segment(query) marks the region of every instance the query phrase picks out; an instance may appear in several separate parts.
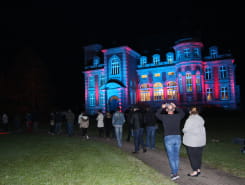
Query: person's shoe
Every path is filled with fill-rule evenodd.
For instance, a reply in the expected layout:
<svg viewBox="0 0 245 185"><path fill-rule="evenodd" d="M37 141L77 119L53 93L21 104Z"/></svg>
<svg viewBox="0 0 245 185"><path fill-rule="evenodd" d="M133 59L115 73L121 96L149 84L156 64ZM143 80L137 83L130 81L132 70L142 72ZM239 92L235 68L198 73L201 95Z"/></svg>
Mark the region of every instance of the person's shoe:
<svg viewBox="0 0 245 185"><path fill-rule="evenodd" d="M194 171L194 172L187 174L188 176L192 177L196 177L201 173L199 172Z"/></svg>
<svg viewBox="0 0 245 185"><path fill-rule="evenodd" d="M175 175L171 175L171 179L172 181L176 180L180 178L180 175L179 177L176 173Z"/></svg>
<svg viewBox="0 0 245 185"><path fill-rule="evenodd" d="M145 147L143 150L144 153L148 151L147 150Z"/></svg>
<svg viewBox="0 0 245 185"><path fill-rule="evenodd" d="M134 154L135 154L139 153L136 151L131 152Z"/></svg>

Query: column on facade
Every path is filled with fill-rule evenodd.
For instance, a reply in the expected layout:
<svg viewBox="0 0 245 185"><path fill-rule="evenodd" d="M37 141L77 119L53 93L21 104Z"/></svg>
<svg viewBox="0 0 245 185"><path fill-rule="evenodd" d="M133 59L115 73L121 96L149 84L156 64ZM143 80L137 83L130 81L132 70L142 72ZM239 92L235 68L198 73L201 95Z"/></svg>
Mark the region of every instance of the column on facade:
<svg viewBox="0 0 245 185"><path fill-rule="evenodd" d="M219 70L217 66L214 66L213 70L214 78L214 96L215 100L219 100L220 87L219 80Z"/></svg>
<svg viewBox="0 0 245 185"><path fill-rule="evenodd" d="M96 105L99 105L99 80L98 75L95 75L95 94L96 98L95 96L96 100Z"/></svg>
<svg viewBox="0 0 245 185"><path fill-rule="evenodd" d="M182 74L182 79L183 93L183 100L181 100L185 102L186 100L186 83L185 72L183 76Z"/></svg>
<svg viewBox="0 0 245 185"><path fill-rule="evenodd" d="M196 82L196 74L193 75L192 73L192 85L193 91L192 89L193 96L193 100L196 101L197 101L197 95Z"/></svg>
<svg viewBox="0 0 245 185"><path fill-rule="evenodd" d="M230 93L230 99L235 102L236 101L235 98L236 94L235 93L235 83L233 69L230 65L228 68L228 75L230 87L231 88Z"/></svg>

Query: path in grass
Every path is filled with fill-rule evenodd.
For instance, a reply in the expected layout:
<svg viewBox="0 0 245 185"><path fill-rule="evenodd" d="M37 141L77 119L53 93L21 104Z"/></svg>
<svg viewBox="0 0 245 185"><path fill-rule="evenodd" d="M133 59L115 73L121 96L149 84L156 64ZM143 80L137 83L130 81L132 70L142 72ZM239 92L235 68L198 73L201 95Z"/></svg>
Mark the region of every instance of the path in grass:
<svg viewBox="0 0 245 185"><path fill-rule="evenodd" d="M180 179L176 180L176 184L183 185L245 185L245 178L242 178L236 177L220 170L212 168L207 165L203 164L202 169L202 174L197 177L189 177L188 178L187 173L191 172L190 164L189 163L188 159L184 158L181 158L180 163L180 169L179 171ZM157 149L153 150L149 150L145 153L142 152L142 151L137 154L131 154L134 149L134 147L133 142L124 142L123 145L122 150L133 155L145 163L158 171L164 175L168 177L170 172L169 166L165 151L163 150ZM97 141L103 142L114 145L117 147L115 139L110 139L110 140L102 138L95 137L91 139L93 139Z"/></svg>

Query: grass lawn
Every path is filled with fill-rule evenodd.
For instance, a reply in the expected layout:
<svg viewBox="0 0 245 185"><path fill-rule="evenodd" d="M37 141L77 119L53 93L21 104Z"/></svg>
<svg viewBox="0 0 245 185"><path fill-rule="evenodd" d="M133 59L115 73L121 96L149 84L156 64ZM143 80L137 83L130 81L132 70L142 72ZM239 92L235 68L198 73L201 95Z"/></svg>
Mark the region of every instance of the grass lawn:
<svg viewBox="0 0 245 185"><path fill-rule="evenodd" d="M218 168L237 176L241 177L245 177L245 155L240 152L242 145L236 144L233 143L233 139L237 137L240 138L245 138L245 131L244 116L242 112L222 111L218 111L214 112L210 111L206 111L208 112L203 112L203 116L205 120L205 123L207 135L207 144L204 150L203 155L203 163L205 163L212 167ZM162 132L163 131L159 130L157 140L157 146L163 149L162 136ZM187 157L186 150L183 144L181 150L181 156ZM214 140L218 140L218 142L214 142Z"/></svg>
<svg viewBox="0 0 245 185"><path fill-rule="evenodd" d="M8 135L0 135L0 146L1 150L0 155L0 184L3 185L137 185L141 184L148 185L170 185L174 183L169 180L169 177L165 177L161 174L146 165L132 156L126 154L119 149L111 146L93 141L85 141L81 140L77 137L53 136L37 134L10 134Z"/></svg>

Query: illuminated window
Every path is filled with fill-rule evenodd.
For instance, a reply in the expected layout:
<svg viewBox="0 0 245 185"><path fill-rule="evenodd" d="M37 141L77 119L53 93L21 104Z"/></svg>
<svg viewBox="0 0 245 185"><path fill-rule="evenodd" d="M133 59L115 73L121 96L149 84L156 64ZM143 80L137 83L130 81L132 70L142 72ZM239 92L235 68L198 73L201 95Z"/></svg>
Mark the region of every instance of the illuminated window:
<svg viewBox="0 0 245 185"><path fill-rule="evenodd" d="M226 87L222 87L221 90L221 100L228 100L229 96L228 95L228 88Z"/></svg>
<svg viewBox="0 0 245 185"><path fill-rule="evenodd" d="M177 98L177 86L175 82L169 82L167 85L167 96L168 100L176 100Z"/></svg>
<svg viewBox="0 0 245 185"><path fill-rule="evenodd" d="M196 75L196 88L197 92L201 92L201 77L199 71Z"/></svg>
<svg viewBox="0 0 245 185"><path fill-rule="evenodd" d="M174 60L174 53L172 52L168 52L166 55L167 60L168 64L172 64Z"/></svg>
<svg viewBox="0 0 245 185"><path fill-rule="evenodd" d="M184 51L184 56L185 58L189 58L191 55L191 53L190 48L185 48Z"/></svg>
<svg viewBox="0 0 245 185"><path fill-rule="evenodd" d="M100 86L104 85L105 83L105 77L106 76L102 75L100 77Z"/></svg>
<svg viewBox="0 0 245 185"><path fill-rule="evenodd" d="M213 46L209 48L210 55L213 59L217 58L218 54L218 47L217 46Z"/></svg>
<svg viewBox="0 0 245 185"><path fill-rule="evenodd" d="M193 56L196 57L200 57L200 49L198 48L194 48L193 52Z"/></svg>
<svg viewBox="0 0 245 185"><path fill-rule="evenodd" d="M180 60L178 61L182 60L182 54L180 50L178 50L177 53L177 60Z"/></svg>
<svg viewBox="0 0 245 185"><path fill-rule="evenodd" d="M150 92L149 85L147 84L142 84L140 87L140 99L142 102L146 101L150 101Z"/></svg>
<svg viewBox="0 0 245 185"><path fill-rule="evenodd" d="M115 55L110 58L111 70L111 75L118 75L120 72L120 58Z"/></svg>
<svg viewBox="0 0 245 185"><path fill-rule="evenodd" d="M91 93L89 95L89 105L91 106L95 106L95 94Z"/></svg>
<svg viewBox="0 0 245 185"><path fill-rule="evenodd" d="M99 101L100 105L103 105L104 103L104 95L100 95L99 97Z"/></svg>
<svg viewBox="0 0 245 185"><path fill-rule="evenodd" d="M89 87L91 88L95 87L95 81L94 76L90 76L89 79Z"/></svg>
<svg viewBox="0 0 245 185"><path fill-rule="evenodd" d="M141 75L141 78L147 78L149 76L147 75Z"/></svg>
<svg viewBox="0 0 245 185"><path fill-rule="evenodd" d="M159 54L155 54L151 57L153 57L153 62L154 64L158 64L160 61L160 55Z"/></svg>
<svg viewBox="0 0 245 185"><path fill-rule="evenodd" d="M207 88L206 91L207 100L210 101L213 99L213 90L211 88Z"/></svg>
<svg viewBox="0 0 245 185"><path fill-rule="evenodd" d="M228 77L227 72L227 68L224 66L220 66L219 71L220 75L220 79L227 79L227 75Z"/></svg>
<svg viewBox="0 0 245 185"><path fill-rule="evenodd" d="M154 87L154 100L156 101L163 100L164 99L163 86L161 83L155 83L153 87Z"/></svg>
<svg viewBox="0 0 245 185"><path fill-rule="evenodd" d="M209 67L208 66L205 70L205 79L207 80L211 80L211 68Z"/></svg>
<svg viewBox="0 0 245 185"><path fill-rule="evenodd" d="M154 76L156 77L160 77L160 73L155 73Z"/></svg>
<svg viewBox="0 0 245 185"><path fill-rule="evenodd" d="M100 58L97 56L95 56L93 60L94 67L95 66L97 66L100 62Z"/></svg>
<svg viewBox="0 0 245 185"><path fill-rule="evenodd" d="M140 64L143 65L147 64L147 57L145 56L141 56L140 59Z"/></svg>
<svg viewBox="0 0 245 185"><path fill-rule="evenodd" d="M168 72L169 77L170 75L174 75L176 73L172 72Z"/></svg>
<svg viewBox="0 0 245 185"><path fill-rule="evenodd" d="M191 73L186 73L186 91L188 92L192 92L192 77Z"/></svg>

